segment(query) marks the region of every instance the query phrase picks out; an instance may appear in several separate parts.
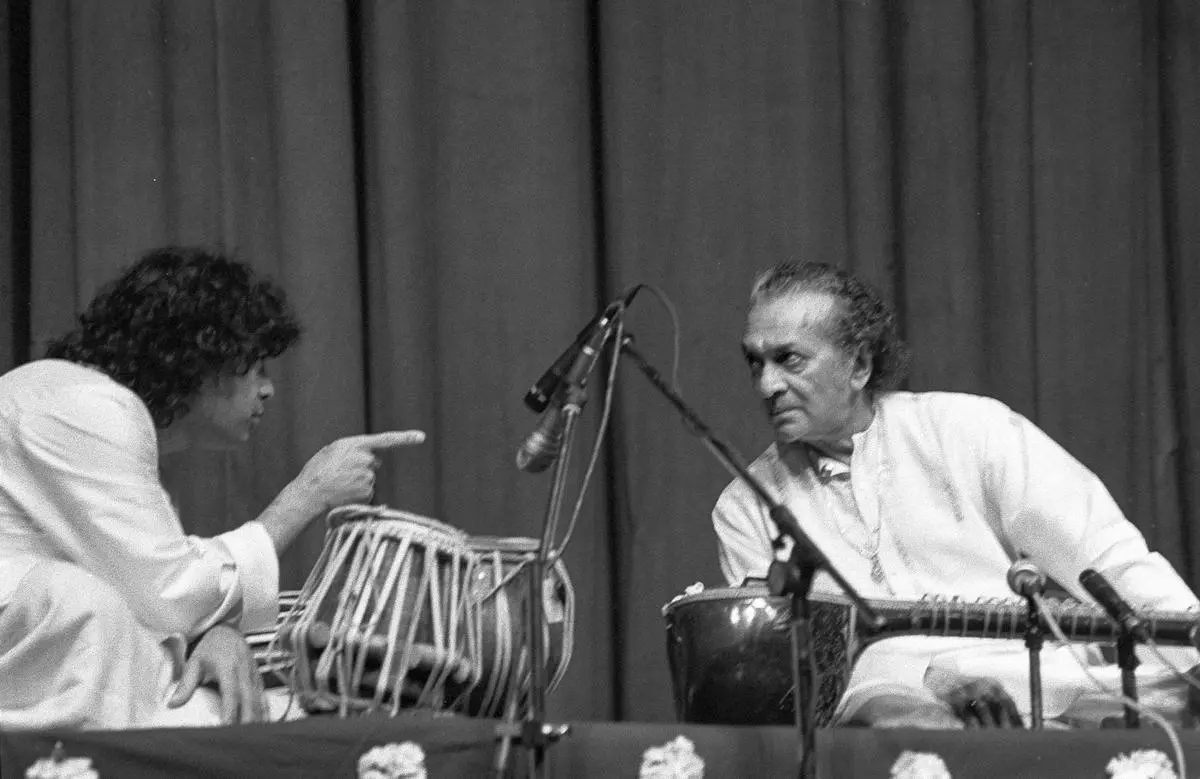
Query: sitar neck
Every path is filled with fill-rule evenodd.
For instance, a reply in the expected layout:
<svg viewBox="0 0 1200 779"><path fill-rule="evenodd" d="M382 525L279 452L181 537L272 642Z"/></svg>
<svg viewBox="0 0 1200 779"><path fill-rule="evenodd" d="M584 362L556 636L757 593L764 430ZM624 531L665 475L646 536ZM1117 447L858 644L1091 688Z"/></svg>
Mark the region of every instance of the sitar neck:
<svg viewBox="0 0 1200 779"><path fill-rule="evenodd" d="M1024 601L1008 599L974 601L940 598L926 598L916 601L872 601L871 606L888 621L886 627L869 640L874 640L901 635L915 635L1015 639L1023 639L1028 623L1028 611ZM1039 615L1042 626L1048 630L1047 623L1051 618L1056 622L1068 639L1084 641L1104 641L1117 639L1119 628L1103 611L1077 601L1045 599L1046 608ZM1200 612L1142 611L1141 615L1145 622L1148 633L1156 642L1171 645L1196 646L1200 638Z"/></svg>

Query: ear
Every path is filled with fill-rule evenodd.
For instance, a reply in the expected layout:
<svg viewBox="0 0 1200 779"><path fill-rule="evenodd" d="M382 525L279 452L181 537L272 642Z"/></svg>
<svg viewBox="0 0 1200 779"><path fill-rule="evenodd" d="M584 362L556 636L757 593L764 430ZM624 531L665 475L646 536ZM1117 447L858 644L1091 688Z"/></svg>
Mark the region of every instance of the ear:
<svg viewBox="0 0 1200 779"><path fill-rule="evenodd" d="M851 372L851 384L856 390L861 391L865 388L873 373L873 350L866 344L860 344L855 351Z"/></svg>

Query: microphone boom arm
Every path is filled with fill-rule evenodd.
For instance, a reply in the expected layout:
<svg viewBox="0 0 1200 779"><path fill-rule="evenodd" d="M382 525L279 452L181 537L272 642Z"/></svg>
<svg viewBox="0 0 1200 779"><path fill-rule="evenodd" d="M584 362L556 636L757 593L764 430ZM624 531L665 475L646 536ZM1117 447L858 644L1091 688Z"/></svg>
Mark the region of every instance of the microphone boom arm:
<svg viewBox="0 0 1200 779"><path fill-rule="evenodd" d="M798 775L802 779L811 779L816 776L815 749L815 720L810 710L814 695L816 669L812 643L808 596L814 575L821 567L838 583L857 608L860 621L872 632L878 632L887 623L878 613L845 579L820 549L810 540L788 508L773 497L758 480L750 474L744 459L727 443L715 435L710 429L632 344L632 335L625 334L619 345L622 353L628 355L642 372L679 412L692 432L700 438L721 464L737 478L749 485L769 509L770 517L782 535L790 537L794 543L789 562L775 560L769 569L768 580L773 594L788 594L791 599L791 645L793 680L792 695L796 714Z"/></svg>

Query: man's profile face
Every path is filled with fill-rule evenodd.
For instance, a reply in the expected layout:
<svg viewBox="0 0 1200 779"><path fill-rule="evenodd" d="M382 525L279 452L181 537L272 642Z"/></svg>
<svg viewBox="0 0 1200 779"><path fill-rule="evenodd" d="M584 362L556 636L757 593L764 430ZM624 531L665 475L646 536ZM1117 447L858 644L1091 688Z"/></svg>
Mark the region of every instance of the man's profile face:
<svg viewBox="0 0 1200 779"><path fill-rule="evenodd" d="M195 428L203 439L202 444L209 446L228 446L246 441L264 413L266 403L274 394L274 386L268 375L263 361L258 361L244 374L228 374L206 382L191 405L189 416L193 418Z"/></svg>
<svg viewBox="0 0 1200 779"><path fill-rule="evenodd" d="M748 315L743 341L743 350L756 389L761 396L778 441L784 443L803 441L815 443L839 441L849 437L855 405L860 400L871 370L857 354L848 354L832 340L832 324L837 302L827 293L802 291L766 299L753 306Z"/></svg>

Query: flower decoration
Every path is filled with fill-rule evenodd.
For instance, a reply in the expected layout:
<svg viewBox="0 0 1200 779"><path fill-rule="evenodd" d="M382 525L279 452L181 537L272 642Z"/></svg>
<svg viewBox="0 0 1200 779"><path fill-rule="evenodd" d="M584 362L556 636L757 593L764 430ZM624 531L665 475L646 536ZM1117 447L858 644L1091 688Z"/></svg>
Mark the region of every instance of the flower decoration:
<svg viewBox="0 0 1200 779"><path fill-rule="evenodd" d="M99 774L91 767L92 759L84 757L67 757L62 742L56 742L50 757L40 759L28 768L25 773L26 779L99 779Z"/></svg>
<svg viewBox="0 0 1200 779"><path fill-rule="evenodd" d="M1157 750L1144 749L1134 751L1128 754L1121 754L1109 761L1106 767L1109 776L1113 779L1177 779L1177 775L1169 758L1164 753Z"/></svg>
<svg viewBox="0 0 1200 779"><path fill-rule="evenodd" d="M360 757L358 763L358 779L426 779L425 755L419 744L409 741L399 744L393 743L372 748Z"/></svg>
<svg viewBox="0 0 1200 779"><path fill-rule="evenodd" d="M934 753L909 751L905 750L897 759L890 771L890 779L952 779L949 770L940 756Z"/></svg>
<svg viewBox="0 0 1200 779"><path fill-rule="evenodd" d="M639 773L639 779L704 779L704 762L695 752L693 742L681 735L663 746L650 748L645 751Z"/></svg>

